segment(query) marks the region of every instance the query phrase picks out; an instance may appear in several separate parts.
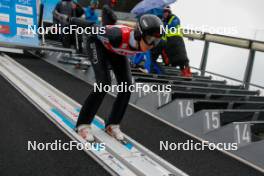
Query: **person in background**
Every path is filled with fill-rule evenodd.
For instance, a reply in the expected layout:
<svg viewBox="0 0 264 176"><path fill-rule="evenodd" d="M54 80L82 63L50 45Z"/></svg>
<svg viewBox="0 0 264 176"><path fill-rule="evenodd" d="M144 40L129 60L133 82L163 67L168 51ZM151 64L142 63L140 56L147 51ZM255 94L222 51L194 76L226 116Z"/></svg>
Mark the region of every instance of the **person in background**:
<svg viewBox="0 0 264 176"><path fill-rule="evenodd" d="M132 66L136 67L134 68L139 68L139 70L145 73L149 73L162 74L163 70L162 69L156 61L159 56L161 52L157 51L156 47L151 50L146 52L147 53L139 53L132 58L131 57L132 62ZM156 8L150 10L143 14L149 14L157 16L161 19L163 18L163 8ZM143 61L144 62L143 69L141 64ZM138 16L137 17L138 20L142 15ZM160 46L159 44L158 46Z"/></svg>
<svg viewBox="0 0 264 176"><path fill-rule="evenodd" d="M113 10L113 9L116 5L117 4L117 0L107 0L107 3L103 6L102 11L102 24L103 26L110 25L115 25L117 21L117 17Z"/></svg>
<svg viewBox="0 0 264 176"><path fill-rule="evenodd" d="M60 24L62 28L63 27L67 27L69 25L67 24L63 24L60 19L60 15L63 15L69 17L67 18L75 17L79 17L83 16L84 12L83 8L77 3L71 0L60 0L62 1L58 2L53 12L53 23L56 24ZM60 38L62 43L63 47L67 48L71 48L72 45L75 45L77 48L77 42L75 34L61 34ZM78 38L78 45L81 46L81 38ZM81 48L83 47L79 47L79 51L81 52Z"/></svg>
<svg viewBox="0 0 264 176"><path fill-rule="evenodd" d="M117 4L117 0L107 0L107 3L110 7L112 10Z"/></svg>
<svg viewBox="0 0 264 176"><path fill-rule="evenodd" d="M134 68L138 68L141 72L146 73L153 73L158 74L158 75L162 73L161 69L157 63L157 62L152 60L151 53L151 51L148 51L144 53L139 53L135 55L135 56L131 58L132 64L132 65ZM140 65L143 63L144 61L144 65Z"/></svg>
<svg viewBox="0 0 264 176"><path fill-rule="evenodd" d="M88 21L93 22L95 24L99 25L100 23L99 19L99 15L96 11L96 9L97 9L99 5L99 1L97 0L91 0L90 2L90 6L88 7L87 8L85 12L85 16L84 18ZM83 39L83 45L82 47L84 48L83 53L87 55L88 55L87 50L87 44L89 43L88 41L91 36L85 34L84 33L82 37ZM76 68L80 69L83 66L81 65L86 65L83 63L87 63L87 60L84 60L80 63L76 64Z"/></svg>
<svg viewBox="0 0 264 176"><path fill-rule="evenodd" d="M97 0L91 0L89 8L88 6L85 13L85 19L89 21L96 23L94 24L99 24L99 20L98 16L99 16L97 12L96 11L97 7L98 9L99 1Z"/></svg>
<svg viewBox="0 0 264 176"><path fill-rule="evenodd" d="M166 65L170 65L174 67L179 66L181 70L181 76L186 77L192 77L192 74L189 65L189 60L187 54L183 37L182 30L181 32L180 20L177 16L172 13L171 8L168 6L164 8L163 16L163 20L165 29L168 28L169 30L164 34L163 39L166 42L164 46L165 46L162 52L162 55ZM173 28L177 28L177 29L176 33L175 30L169 31Z"/></svg>

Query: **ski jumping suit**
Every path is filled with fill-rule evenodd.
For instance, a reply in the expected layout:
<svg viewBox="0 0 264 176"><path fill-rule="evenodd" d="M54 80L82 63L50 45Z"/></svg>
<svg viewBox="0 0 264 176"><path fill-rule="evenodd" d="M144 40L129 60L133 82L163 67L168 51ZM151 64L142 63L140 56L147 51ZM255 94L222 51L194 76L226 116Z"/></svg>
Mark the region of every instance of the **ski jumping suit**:
<svg viewBox="0 0 264 176"><path fill-rule="evenodd" d="M133 29L129 27L121 25L113 25L111 26L106 26L106 33L103 35L94 35L89 38L87 49L88 49L89 57L91 60L95 74L97 83L99 86L100 82L103 86L107 85L111 85L111 81L110 72L108 68L109 64L113 70L119 86L122 83L128 86L132 84L132 79L129 61L126 56L132 56L141 52L131 47L131 39L134 39ZM92 121L106 94L106 92L93 91L88 97L85 102L82 108L77 122L77 126L84 124L91 124ZM131 92L119 92L115 101L110 115L107 122L106 121L106 126L114 124L120 124L124 114L129 102Z"/></svg>

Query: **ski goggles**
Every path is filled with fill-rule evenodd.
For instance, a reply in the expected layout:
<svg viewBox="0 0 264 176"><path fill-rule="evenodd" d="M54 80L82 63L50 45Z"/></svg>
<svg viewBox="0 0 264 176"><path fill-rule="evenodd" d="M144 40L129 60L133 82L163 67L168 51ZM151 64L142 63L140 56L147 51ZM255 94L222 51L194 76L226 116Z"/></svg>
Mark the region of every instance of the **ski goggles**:
<svg viewBox="0 0 264 176"><path fill-rule="evenodd" d="M150 46L157 46L161 40L161 38L160 37L152 36L144 36L143 38L146 44Z"/></svg>

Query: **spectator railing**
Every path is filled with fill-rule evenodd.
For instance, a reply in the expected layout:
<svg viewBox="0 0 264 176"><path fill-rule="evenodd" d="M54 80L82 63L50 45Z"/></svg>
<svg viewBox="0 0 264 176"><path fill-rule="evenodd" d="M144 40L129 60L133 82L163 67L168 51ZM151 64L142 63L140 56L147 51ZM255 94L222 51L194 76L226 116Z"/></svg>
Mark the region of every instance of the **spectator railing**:
<svg viewBox="0 0 264 176"><path fill-rule="evenodd" d="M208 55L210 43L216 43L229 46L247 49L249 50L248 62L247 63L246 69L244 74L244 78L242 82L246 89L248 89L251 85L251 81L252 73L255 57L256 50L257 51L264 52L264 42L253 40L221 35L217 34L201 33L199 34L184 34L184 36L190 39L195 40L201 40L205 41L202 58L201 61L200 66L201 74L203 75L205 74L208 57Z"/></svg>

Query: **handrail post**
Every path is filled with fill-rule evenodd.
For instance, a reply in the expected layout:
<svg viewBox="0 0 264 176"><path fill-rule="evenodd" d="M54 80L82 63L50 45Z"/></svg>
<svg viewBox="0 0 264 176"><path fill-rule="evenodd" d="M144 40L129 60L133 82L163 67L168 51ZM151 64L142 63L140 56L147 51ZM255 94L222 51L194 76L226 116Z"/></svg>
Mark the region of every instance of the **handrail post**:
<svg viewBox="0 0 264 176"><path fill-rule="evenodd" d="M253 67L254 67L255 55L256 51L252 49L250 49L248 60L244 76L243 84L247 90L249 89L252 75Z"/></svg>
<svg viewBox="0 0 264 176"><path fill-rule="evenodd" d="M38 27L44 27L43 17L44 11L44 4L40 2L39 9L39 16ZM45 44L45 34L44 33L40 36L38 37L41 37L41 45L44 46Z"/></svg>
<svg viewBox="0 0 264 176"><path fill-rule="evenodd" d="M75 32L75 42L76 46L75 46L78 53L80 49L79 42L79 34L78 36L77 32Z"/></svg>
<svg viewBox="0 0 264 176"><path fill-rule="evenodd" d="M205 74L207 63L208 57L209 47L209 43L210 45L209 41L205 41L203 51L201 62L200 64L201 76L204 76Z"/></svg>

